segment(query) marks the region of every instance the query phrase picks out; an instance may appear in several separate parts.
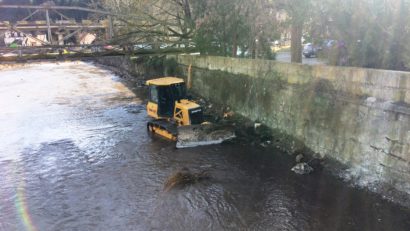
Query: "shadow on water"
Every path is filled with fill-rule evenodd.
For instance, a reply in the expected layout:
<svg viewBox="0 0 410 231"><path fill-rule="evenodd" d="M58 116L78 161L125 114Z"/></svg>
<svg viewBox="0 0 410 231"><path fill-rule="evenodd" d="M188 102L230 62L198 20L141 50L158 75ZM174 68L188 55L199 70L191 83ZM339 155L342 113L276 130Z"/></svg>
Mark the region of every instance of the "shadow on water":
<svg viewBox="0 0 410 231"><path fill-rule="evenodd" d="M19 142L18 138L13 145L21 148L17 159L6 160L7 154L0 154L0 178L5 183L0 186L0 196L2 203L0 210L0 230L25 230L29 226L37 228L31 230L342 230L410 230L410 210L384 201L378 196L349 186L325 171L317 172L307 176L296 175L290 169L294 163L293 158L275 149L264 148L246 143L218 145L176 150L175 144L157 137L149 137L145 129L148 120L143 102L145 91L139 88L132 89L136 94L132 100L124 88L118 88L119 79L112 80L112 74L86 64L76 64L84 70L92 68L93 76L82 76L80 83L85 80L90 86L86 87L87 97L73 92L78 90L76 84L61 96L66 98L65 105L42 103L41 110L30 111L36 115L19 118L22 125L39 123L42 127L37 132L38 139L22 134L29 142ZM208 171L210 178L175 190L163 191L164 182L174 171L185 167L195 172ZM56 136L43 136L43 132L51 131L43 127L57 127L65 132ZM99 88L92 86L96 74L98 78ZM2 125L15 120L4 116ZM79 78L76 72L72 72L70 78ZM23 219L21 213L31 219ZM29 75L25 70L20 75ZM82 101L76 99L80 95ZM36 128L30 125L29 129Z"/></svg>

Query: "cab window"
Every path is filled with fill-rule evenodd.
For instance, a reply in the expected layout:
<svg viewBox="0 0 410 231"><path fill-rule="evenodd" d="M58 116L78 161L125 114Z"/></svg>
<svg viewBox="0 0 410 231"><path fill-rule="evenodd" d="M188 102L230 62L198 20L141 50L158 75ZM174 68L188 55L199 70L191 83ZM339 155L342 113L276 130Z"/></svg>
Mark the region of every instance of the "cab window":
<svg viewBox="0 0 410 231"><path fill-rule="evenodd" d="M156 86L151 86L150 89L150 93L149 91L150 98L149 100L154 103L157 103L158 105L158 91Z"/></svg>
<svg viewBox="0 0 410 231"><path fill-rule="evenodd" d="M186 91L185 84L183 83L177 83L179 84L174 84L172 87L172 92L174 99L174 100L178 100L185 99L186 97Z"/></svg>

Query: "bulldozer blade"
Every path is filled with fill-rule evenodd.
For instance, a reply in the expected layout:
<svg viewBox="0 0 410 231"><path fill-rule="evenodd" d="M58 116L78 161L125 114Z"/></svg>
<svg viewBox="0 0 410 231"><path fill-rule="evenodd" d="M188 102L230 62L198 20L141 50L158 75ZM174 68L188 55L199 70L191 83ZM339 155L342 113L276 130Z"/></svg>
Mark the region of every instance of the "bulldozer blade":
<svg viewBox="0 0 410 231"><path fill-rule="evenodd" d="M235 138L235 133L233 127L229 126L223 126L211 124L201 124L203 125L198 125L184 126L178 127L178 136L176 146L178 148L184 148L200 146L205 145L219 144L227 140Z"/></svg>

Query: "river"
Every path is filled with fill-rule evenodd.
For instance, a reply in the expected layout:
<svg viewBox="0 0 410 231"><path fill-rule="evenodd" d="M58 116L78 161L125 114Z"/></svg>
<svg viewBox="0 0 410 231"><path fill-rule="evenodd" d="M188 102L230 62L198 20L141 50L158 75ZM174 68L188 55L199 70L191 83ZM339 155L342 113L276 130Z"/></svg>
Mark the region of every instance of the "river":
<svg viewBox="0 0 410 231"><path fill-rule="evenodd" d="M141 88L133 88L112 73L90 63L78 62L30 64L0 71L0 231L128 230L341 230L383 230L410 231L410 210L389 202L374 194L348 185L325 171L306 176L299 176L290 171L294 160L277 150L244 143L235 143L176 150L174 143L158 138L149 136L146 132L145 90ZM163 192L163 183L171 173L185 166L194 171L206 170L210 171L211 179L180 189Z"/></svg>

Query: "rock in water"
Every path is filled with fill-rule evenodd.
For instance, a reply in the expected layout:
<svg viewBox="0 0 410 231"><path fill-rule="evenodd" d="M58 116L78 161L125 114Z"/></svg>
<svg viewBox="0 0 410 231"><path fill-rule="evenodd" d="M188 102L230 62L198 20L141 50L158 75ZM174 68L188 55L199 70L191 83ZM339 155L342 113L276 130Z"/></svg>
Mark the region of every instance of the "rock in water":
<svg viewBox="0 0 410 231"><path fill-rule="evenodd" d="M299 163L294 166L291 170L298 174L302 175L311 173L314 169L306 163L302 162L304 163Z"/></svg>
<svg viewBox="0 0 410 231"><path fill-rule="evenodd" d="M210 177L208 172L207 171L203 171L195 173L191 172L188 168L183 168L175 172L170 176L167 179L164 184L164 191L169 191L175 188L182 187L192 184L196 183L202 180L209 179Z"/></svg>
<svg viewBox="0 0 410 231"><path fill-rule="evenodd" d="M204 125L182 126L178 127L178 138L176 146L177 148L181 148L194 147L204 145L219 144L227 140L235 138L235 135L233 127L227 126L220 126L212 124L202 124Z"/></svg>
<svg viewBox="0 0 410 231"><path fill-rule="evenodd" d="M304 155L302 154L298 154L295 159L296 163L301 163L304 158Z"/></svg>

